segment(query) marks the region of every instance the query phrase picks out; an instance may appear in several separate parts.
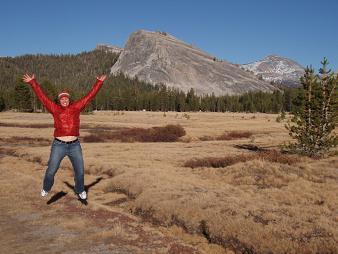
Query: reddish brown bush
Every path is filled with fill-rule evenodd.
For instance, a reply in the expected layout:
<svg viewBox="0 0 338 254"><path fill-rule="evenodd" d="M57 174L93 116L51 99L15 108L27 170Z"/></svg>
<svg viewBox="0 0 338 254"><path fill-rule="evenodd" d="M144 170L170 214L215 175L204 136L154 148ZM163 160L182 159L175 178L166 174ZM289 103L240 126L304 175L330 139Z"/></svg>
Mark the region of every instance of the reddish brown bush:
<svg viewBox="0 0 338 254"><path fill-rule="evenodd" d="M24 144L41 146L50 145L51 141L50 139L42 138L37 138L21 136L12 136L14 137L4 138L0 138L0 141L5 143L16 144L24 145Z"/></svg>
<svg viewBox="0 0 338 254"><path fill-rule="evenodd" d="M278 151L274 150L266 151L254 154L246 154L230 156L220 157L215 157L195 158L185 162L184 167L196 168L197 167L211 167L215 168L226 167L234 164L239 162L243 162L256 159L262 159L278 163L287 164L291 165L297 162L297 158L293 157L283 154Z"/></svg>
<svg viewBox="0 0 338 254"><path fill-rule="evenodd" d="M21 124L13 123L4 123L0 122L0 127L7 127L26 128L54 128L54 126L55 125L46 123L36 124L25 124L19 123ZM117 130L122 128L120 127L107 126L101 125L97 125L81 124L81 129L94 130L96 131Z"/></svg>
<svg viewBox="0 0 338 254"><path fill-rule="evenodd" d="M216 140L216 137L208 136L203 136L198 138L200 139L198 140L203 141L209 141Z"/></svg>
<svg viewBox="0 0 338 254"><path fill-rule="evenodd" d="M40 156L36 156L32 157L29 155L25 153L23 154L18 153L16 150L8 148L0 148L0 158L4 156L11 156L20 158L24 159L28 161L37 163L42 164L42 158Z"/></svg>
<svg viewBox="0 0 338 254"><path fill-rule="evenodd" d="M260 153L257 155L261 158L272 162L275 162L283 164L288 164L290 165L295 163L299 161L299 157L295 156L292 156L284 154L276 150L269 150Z"/></svg>
<svg viewBox="0 0 338 254"><path fill-rule="evenodd" d="M10 149L6 148L6 149L0 147L0 157L8 155L9 156L15 156L17 155L14 149Z"/></svg>
<svg viewBox="0 0 338 254"><path fill-rule="evenodd" d="M195 158L188 161L184 164L185 167L189 167L193 168L200 167L211 167L216 168L229 166L239 162L244 162L253 159L254 155L246 155L242 154L244 155L227 156L223 157L207 157L199 159Z"/></svg>
<svg viewBox="0 0 338 254"><path fill-rule="evenodd" d="M6 127L10 127L25 128L51 128L55 126L52 124L24 124L8 123L1 123L0 121L0 126Z"/></svg>
<svg viewBox="0 0 338 254"><path fill-rule="evenodd" d="M232 131L230 132L226 132L223 134L219 136L214 137L210 136L203 136L199 138L202 141L221 140L232 140L244 138L248 138L252 136L254 134L251 132L245 131L247 132L239 131Z"/></svg>
<svg viewBox="0 0 338 254"><path fill-rule="evenodd" d="M186 133L183 127L179 125L169 125L162 127L153 127L148 129L142 128L134 128L119 130L114 132L104 131L87 136L82 139L86 142L107 142L111 141L126 142L175 142Z"/></svg>
<svg viewBox="0 0 338 254"><path fill-rule="evenodd" d="M86 136L85 136L82 138L83 142L93 143L98 142L96 143L103 142L106 140L101 136L99 136L95 134L91 134Z"/></svg>
<svg viewBox="0 0 338 254"><path fill-rule="evenodd" d="M226 132L222 135L216 138L216 140L231 140L244 138L248 138L252 136L253 134L253 133L248 131L244 132L238 131L233 131L229 132Z"/></svg>

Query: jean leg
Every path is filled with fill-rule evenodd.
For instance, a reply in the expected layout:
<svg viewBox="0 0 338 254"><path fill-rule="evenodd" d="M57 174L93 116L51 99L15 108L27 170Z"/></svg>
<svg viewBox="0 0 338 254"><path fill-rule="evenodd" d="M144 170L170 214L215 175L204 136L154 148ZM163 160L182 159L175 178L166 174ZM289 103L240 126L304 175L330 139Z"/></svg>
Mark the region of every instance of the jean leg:
<svg viewBox="0 0 338 254"><path fill-rule="evenodd" d="M59 144L54 141L51 148L51 152L50 157L48 162L48 166L46 170L44 179L43 184L43 189L48 192L50 191L54 183L54 177L59 167L62 160L65 156L66 155L66 151L64 145L60 144Z"/></svg>
<svg viewBox="0 0 338 254"><path fill-rule="evenodd" d="M84 183L84 164L82 152L82 149L79 141L71 145L70 149L68 155L68 156L72 164L74 171L75 191L78 194L84 191L85 190Z"/></svg>

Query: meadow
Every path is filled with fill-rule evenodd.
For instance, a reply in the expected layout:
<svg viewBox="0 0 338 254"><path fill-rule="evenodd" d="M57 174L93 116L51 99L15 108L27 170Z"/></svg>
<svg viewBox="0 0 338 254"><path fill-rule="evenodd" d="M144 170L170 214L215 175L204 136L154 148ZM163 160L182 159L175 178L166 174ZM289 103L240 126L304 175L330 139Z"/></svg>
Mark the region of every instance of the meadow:
<svg viewBox="0 0 338 254"><path fill-rule="evenodd" d="M118 207L153 224L172 229L173 234L196 235L206 239L208 243L220 246L229 253L338 253L338 156L333 156L321 159L316 159L281 153L279 146L291 140L284 126L286 120L277 123L275 114L251 113L159 112L111 111L96 111L91 114L81 115L80 138L84 156L86 176L104 178L94 187L100 190L100 196L89 195L89 204L92 200L104 206ZM40 165L42 172L46 167L49 156L53 132L53 119L51 115L43 113L0 112L0 157L20 158ZM60 171L72 171L69 159L64 159ZM206 253L221 253L219 249L208 250L202 247ZM184 237L189 244L196 244L193 237ZM56 175L56 183L65 180Z"/></svg>

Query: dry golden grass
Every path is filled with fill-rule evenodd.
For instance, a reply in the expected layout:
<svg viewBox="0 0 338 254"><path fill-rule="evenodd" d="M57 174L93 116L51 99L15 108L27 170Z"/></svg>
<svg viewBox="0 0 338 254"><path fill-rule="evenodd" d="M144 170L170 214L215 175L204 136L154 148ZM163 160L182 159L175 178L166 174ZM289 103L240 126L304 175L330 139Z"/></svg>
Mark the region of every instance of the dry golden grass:
<svg viewBox="0 0 338 254"><path fill-rule="evenodd" d="M209 241L241 253L338 253L338 160L336 156L320 160L297 157L295 162L289 164L282 162L279 152L268 157L256 157L251 160L236 163L223 168L202 167L194 168L183 167L184 163L192 158L250 156L257 147L270 150L290 139L284 125L275 121L276 115L268 114L224 113L189 113L189 118L182 113L167 112L165 118L161 112L126 112L122 115L114 112L98 112L91 115L81 115L81 122L92 127L96 125L107 128L148 128L170 124L180 124L187 131L183 138L191 142L125 143L82 143L86 172L95 175L109 177L102 185L96 185L107 195L117 192L124 196L119 201L112 204L139 215L155 223L168 226L177 225L191 233L197 233L205 237ZM0 122L15 124L52 124L52 116L45 114L13 113L5 112L0 114ZM0 138L7 138L15 136L37 138L51 138L53 128L42 129L10 127L2 126L0 134ZM42 165L48 161L49 149L44 147L5 143L6 149L15 149L16 156L40 156ZM225 132L251 132L252 136L239 139L200 141L199 138L205 136L216 137ZM71 167L69 161L65 160L61 167ZM82 137L90 134L89 130L81 130Z"/></svg>

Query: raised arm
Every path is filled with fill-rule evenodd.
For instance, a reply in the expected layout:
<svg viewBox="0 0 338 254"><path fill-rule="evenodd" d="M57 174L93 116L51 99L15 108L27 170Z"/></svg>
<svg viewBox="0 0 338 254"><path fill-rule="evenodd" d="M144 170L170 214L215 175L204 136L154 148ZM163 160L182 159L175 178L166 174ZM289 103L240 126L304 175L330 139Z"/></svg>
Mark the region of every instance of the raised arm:
<svg viewBox="0 0 338 254"><path fill-rule="evenodd" d="M52 101L42 90L40 86L37 82L34 74L31 76L27 74L25 74L22 79L24 82L30 84L37 97L49 112L52 113L54 112L56 107L57 107L57 104Z"/></svg>
<svg viewBox="0 0 338 254"><path fill-rule="evenodd" d="M106 75L101 75L103 76L96 77L96 81L92 88L88 93L87 95L86 95L82 98L74 103L73 105L81 111L85 108L88 104L96 95L102 86L105 79L106 79Z"/></svg>

